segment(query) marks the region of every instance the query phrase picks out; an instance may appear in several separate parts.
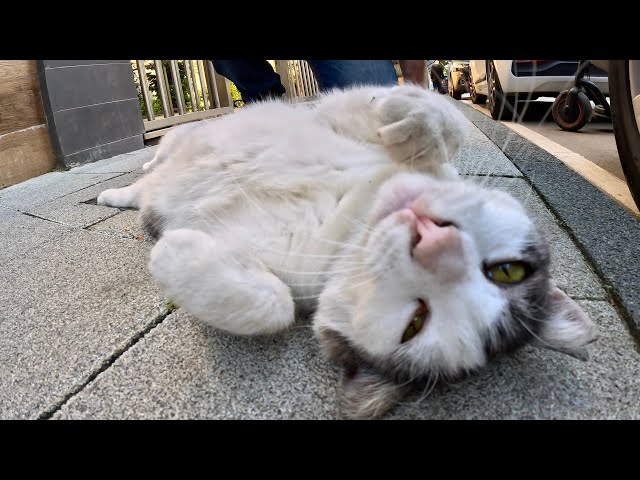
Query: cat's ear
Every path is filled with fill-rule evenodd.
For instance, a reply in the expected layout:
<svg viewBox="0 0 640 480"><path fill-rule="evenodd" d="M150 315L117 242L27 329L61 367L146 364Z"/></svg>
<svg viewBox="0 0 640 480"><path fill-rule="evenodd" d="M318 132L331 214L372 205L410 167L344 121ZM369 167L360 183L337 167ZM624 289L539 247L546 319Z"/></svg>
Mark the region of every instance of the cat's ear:
<svg viewBox="0 0 640 480"><path fill-rule="evenodd" d="M550 294L551 308L551 313L539 335L540 339L534 342L535 346L562 352L584 361L588 360L589 356L587 345L596 340L599 335L597 326L588 316L575 301L570 298L559 288L554 286Z"/></svg>
<svg viewBox="0 0 640 480"><path fill-rule="evenodd" d="M366 363L360 357L344 336L338 332L325 326L317 329L316 334L325 353L331 361L343 366L343 375L338 395L339 411L341 417L349 419L370 419L379 417L398 402L409 391L409 387L396 384L370 369Z"/></svg>
<svg viewBox="0 0 640 480"><path fill-rule="evenodd" d="M400 401L409 392L409 386L401 385L384 378L379 374L365 367L359 367L355 370L345 369L338 398L340 416L349 419L374 419L381 416Z"/></svg>

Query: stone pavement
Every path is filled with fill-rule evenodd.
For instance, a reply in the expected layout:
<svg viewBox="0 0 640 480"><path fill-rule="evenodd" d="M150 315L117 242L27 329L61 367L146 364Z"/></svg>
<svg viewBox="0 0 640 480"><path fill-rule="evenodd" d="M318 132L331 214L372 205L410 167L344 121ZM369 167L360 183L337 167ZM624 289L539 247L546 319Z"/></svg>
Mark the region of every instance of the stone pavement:
<svg viewBox="0 0 640 480"><path fill-rule="evenodd" d="M0 293L0 419L336 419L336 389L339 371L323 359L306 320L281 335L261 338L239 338L209 328L179 309L170 311L161 292L154 284L145 266L152 244L144 238L136 212L95 205L96 196L104 189L128 185L141 175L141 165L152 158L155 146L63 172L53 172L0 191ZM520 197L551 242L555 274L561 286L584 307L601 328L601 339L591 347L591 360L585 363L555 352L526 348L459 384L437 386L428 398L411 397L384 417L394 419L640 419L640 357L638 353L638 282L634 276L640 257L633 240L640 238L639 222L546 153L466 105L458 104L471 121L472 137L454 161L460 172Z"/></svg>

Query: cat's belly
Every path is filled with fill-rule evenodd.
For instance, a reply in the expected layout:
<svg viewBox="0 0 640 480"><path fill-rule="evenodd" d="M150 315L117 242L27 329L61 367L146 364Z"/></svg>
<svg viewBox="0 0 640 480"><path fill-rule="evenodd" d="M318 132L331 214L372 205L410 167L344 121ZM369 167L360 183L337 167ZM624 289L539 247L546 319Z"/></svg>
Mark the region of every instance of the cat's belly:
<svg viewBox="0 0 640 480"><path fill-rule="evenodd" d="M240 201L222 206L215 201L194 206L188 210L171 212L166 220L166 230L186 228L203 231L212 236L216 242L226 247L231 246L244 252L249 252L263 263L265 267L290 287L293 298L299 304L310 305L320 293L326 281L326 273L335 259L342 240L322 233L322 227L336 208L339 198L323 195L321 199L314 198L288 202L284 205L276 201Z"/></svg>

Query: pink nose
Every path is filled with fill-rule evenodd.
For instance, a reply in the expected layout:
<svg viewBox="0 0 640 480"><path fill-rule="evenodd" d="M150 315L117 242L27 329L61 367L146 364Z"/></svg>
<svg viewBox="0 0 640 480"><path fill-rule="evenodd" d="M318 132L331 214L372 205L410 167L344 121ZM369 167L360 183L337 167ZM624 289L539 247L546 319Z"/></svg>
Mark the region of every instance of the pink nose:
<svg viewBox="0 0 640 480"><path fill-rule="evenodd" d="M427 270L433 273L443 282L457 280L464 276L466 271L463 245L459 230L453 226L440 226L434 223L430 218L423 216L416 216L416 229L419 236L418 243L413 247L412 254L414 259Z"/></svg>

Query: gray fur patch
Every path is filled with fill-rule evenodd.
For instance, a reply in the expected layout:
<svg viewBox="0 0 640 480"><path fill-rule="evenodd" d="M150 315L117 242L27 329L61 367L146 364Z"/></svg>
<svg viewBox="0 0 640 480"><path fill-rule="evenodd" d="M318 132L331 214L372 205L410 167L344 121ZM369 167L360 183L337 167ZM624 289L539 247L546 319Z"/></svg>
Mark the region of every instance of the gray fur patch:
<svg viewBox="0 0 640 480"><path fill-rule="evenodd" d="M142 227L149 236L154 240L158 240L162 234L164 229L164 218L160 215L156 213L153 209L148 208L140 212L140 216Z"/></svg>

